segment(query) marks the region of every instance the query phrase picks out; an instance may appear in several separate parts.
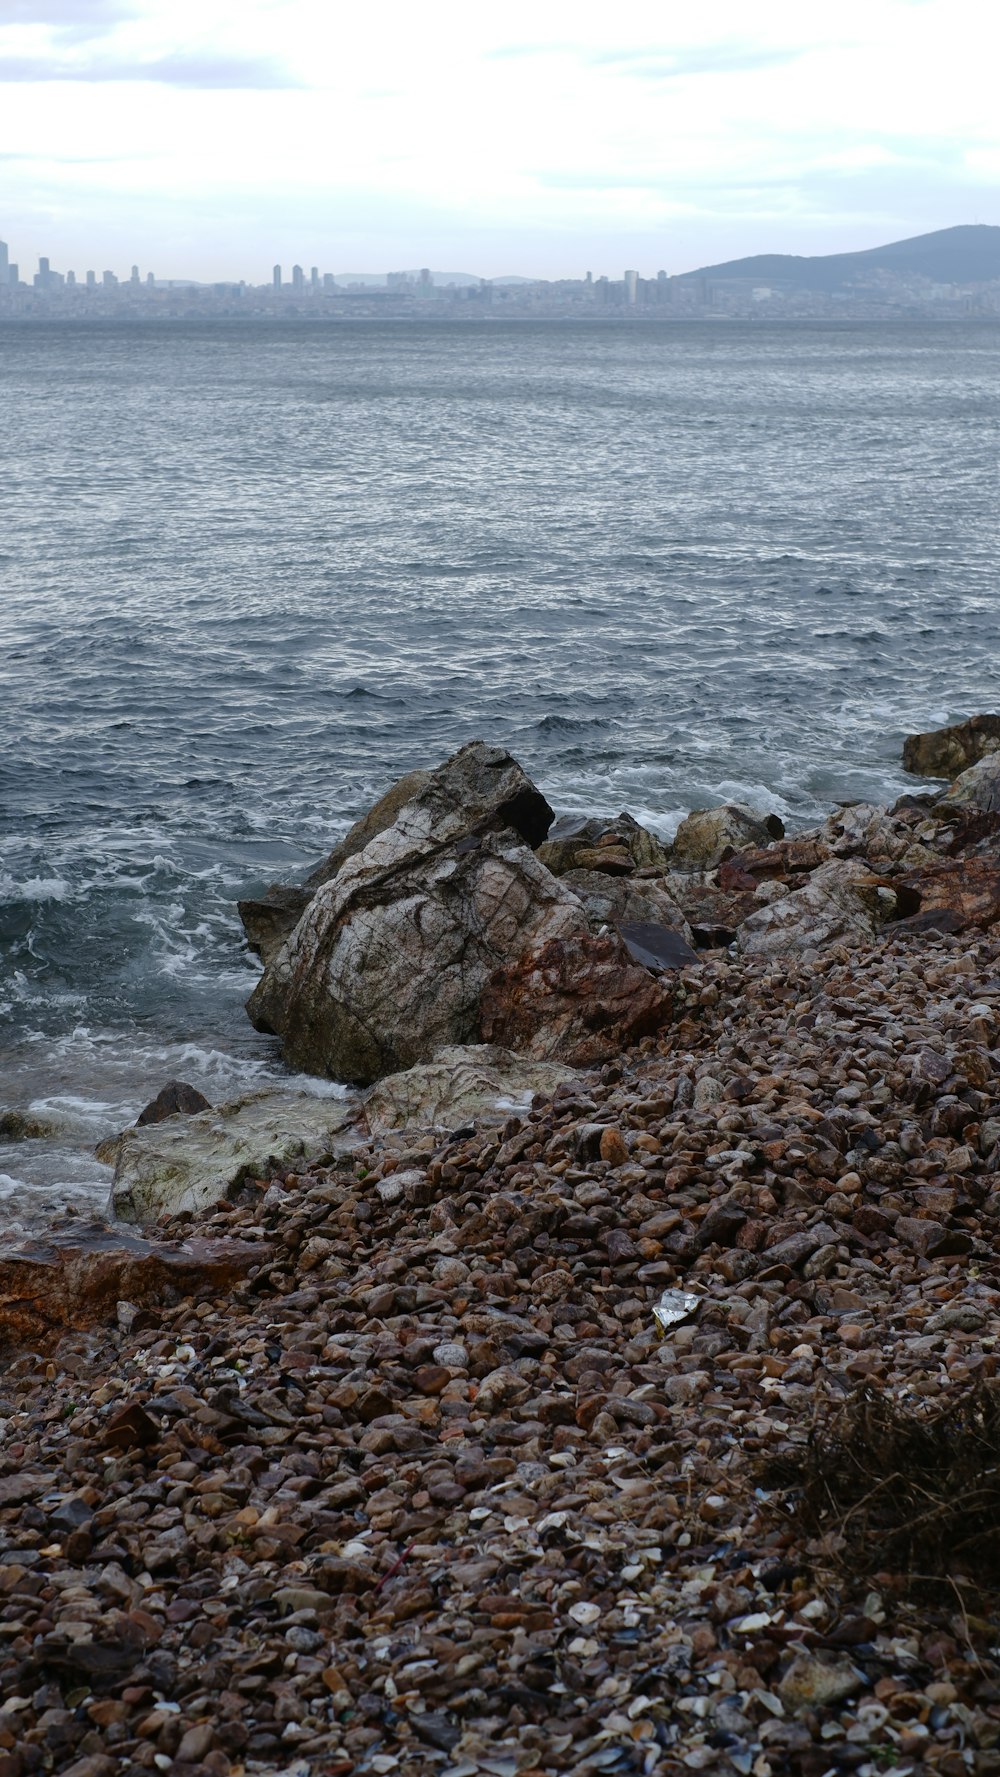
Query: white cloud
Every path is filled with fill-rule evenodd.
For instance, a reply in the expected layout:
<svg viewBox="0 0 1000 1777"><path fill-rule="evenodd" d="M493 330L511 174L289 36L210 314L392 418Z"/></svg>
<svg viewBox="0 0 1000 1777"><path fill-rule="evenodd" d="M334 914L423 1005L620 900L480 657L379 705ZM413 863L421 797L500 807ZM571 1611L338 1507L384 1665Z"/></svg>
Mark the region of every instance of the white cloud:
<svg viewBox="0 0 1000 1777"><path fill-rule="evenodd" d="M748 250L832 251L959 220L997 171L1000 149L993 84L999 25L977 0L843 0L835 13L777 0L718 0L709 12L637 0L626 10L582 13L576 0L479 8L449 0L421 9L397 0L358 9L306 0L0 0L0 230L66 262L79 243L130 240L125 253L189 275L263 274L276 255L333 266L449 260L470 270L553 272L667 261L671 270Z"/></svg>

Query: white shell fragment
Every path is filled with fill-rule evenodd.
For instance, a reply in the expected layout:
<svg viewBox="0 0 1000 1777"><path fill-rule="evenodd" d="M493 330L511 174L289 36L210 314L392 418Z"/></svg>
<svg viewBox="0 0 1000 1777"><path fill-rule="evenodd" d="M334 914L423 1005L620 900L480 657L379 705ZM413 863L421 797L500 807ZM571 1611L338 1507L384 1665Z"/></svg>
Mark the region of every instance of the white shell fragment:
<svg viewBox="0 0 1000 1777"><path fill-rule="evenodd" d="M597 1605L591 1602L580 1601L571 1606L568 1613L571 1618L582 1627L589 1627L600 1619L602 1609Z"/></svg>
<svg viewBox="0 0 1000 1777"><path fill-rule="evenodd" d="M698 1307L700 1298L696 1293L673 1288L668 1288L663 1291L659 1300L652 1308L653 1317L661 1333L665 1334L673 1327L689 1317Z"/></svg>

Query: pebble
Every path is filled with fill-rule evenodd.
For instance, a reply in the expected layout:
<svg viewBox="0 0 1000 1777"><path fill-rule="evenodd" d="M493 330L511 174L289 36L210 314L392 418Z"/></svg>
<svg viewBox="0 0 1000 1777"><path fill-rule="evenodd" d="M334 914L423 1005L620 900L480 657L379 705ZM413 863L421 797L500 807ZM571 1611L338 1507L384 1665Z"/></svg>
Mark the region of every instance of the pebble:
<svg viewBox="0 0 1000 1777"><path fill-rule="evenodd" d="M268 1260L225 1297L154 1306L5 1358L0 1484L0 1772L6 1777L342 1772L754 1772L919 1769L948 1776L997 1770L1000 1631L908 1596L899 1575L835 1585L758 1497L758 1460L796 1448L814 1413L865 1380L914 1397L996 1372L1000 1317L996 1119L989 1118L1000 995L1000 938L919 935L770 962L709 951L687 971L673 1029L507 1122L415 1148L389 1134L338 1166L263 1181L204 1217L198 1231L260 1240ZM188 1222L157 1230L183 1239Z"/></svg>

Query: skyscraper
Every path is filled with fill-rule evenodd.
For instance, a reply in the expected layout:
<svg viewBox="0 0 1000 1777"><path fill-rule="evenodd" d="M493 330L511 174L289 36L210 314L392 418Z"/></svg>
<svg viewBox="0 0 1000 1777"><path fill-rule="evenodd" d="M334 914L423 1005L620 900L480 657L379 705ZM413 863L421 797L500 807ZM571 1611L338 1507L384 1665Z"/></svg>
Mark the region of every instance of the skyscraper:
<svg viewBox="0 0 1000 1777"><path fill-rule="evenodd" d="M282 269L279 263L273 266L272 281L274 291L280 292L282 285Z"/></svg>
<svg viewBox="0 0 1000 1777"><path fill-rule="evenodd" d="M305 278L303 268L299 265L294 265L292 272L292 282L293 290L300 293L304 290Z"/></svg>
<svg viewBox="0 0 1000 1777"><path fill-rule="evenodd" d="M9 256L7 243L0 241L0 287L5 287L9 281Z"/></svg>
<svg viewBox="0 0 1000 1777"><path fill-rule="evenodd" d="M637 293L637 272L633 270L626 270L624 275L625 297L626 304L630 306L635 304Z"/></svg>

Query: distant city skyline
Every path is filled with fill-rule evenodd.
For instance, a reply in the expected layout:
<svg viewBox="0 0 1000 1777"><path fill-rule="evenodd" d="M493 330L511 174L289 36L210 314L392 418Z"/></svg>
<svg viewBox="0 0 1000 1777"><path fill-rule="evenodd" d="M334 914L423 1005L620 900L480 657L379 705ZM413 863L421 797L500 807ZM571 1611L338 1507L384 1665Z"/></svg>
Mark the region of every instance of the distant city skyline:
<svg viewBox="0 0 1000 1777"><path fill-rule="evenodd" d="M289 270L275 262L266 281L229 278L212 282L161 278L133 263L126 279L111 270L63 271L43 254L34 273L24 276L0 239L0 318L25 321L195 318L333 321L368 316L397 319L576 318L597 321L630 317L636 320L858 318L916 315L922 318L1000 315L1000 226L954 226L856 253L808 257L765 253L701 268L691 274L672 277L662 268L651 278L630 267L614 278L604 274L552 280L515 276L494 280L424 268L376 273L336 273L296 261Z"/></svg>
<svg viewBox="0 0 1000 1777"><path fill-rule="evenodd" d="M866 246L956 222L1000 222L1000 134L994 88L1000 19L977 0L843 0L835 10L767 0L749 14L742 0L718 0L708 14L639 0L623 12L585 15L569 0L479 9L451 0L420 10L389 0L380 8L335 8L316 0L0 0L0 216L25 265L45 255L66 267L154 265L160 276L210 282L241 274L266 282L268 265L455 265L488 276L568 277L585 268L664 267L675 273L762 249L806 254Z"/></svg>

